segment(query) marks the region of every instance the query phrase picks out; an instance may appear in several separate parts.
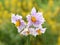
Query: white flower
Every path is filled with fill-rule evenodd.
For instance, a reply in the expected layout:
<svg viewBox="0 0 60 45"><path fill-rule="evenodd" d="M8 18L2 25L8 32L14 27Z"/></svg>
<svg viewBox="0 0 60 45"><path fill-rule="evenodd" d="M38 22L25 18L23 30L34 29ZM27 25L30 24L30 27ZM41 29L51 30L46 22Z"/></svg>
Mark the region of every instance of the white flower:
<svg viewBox="0 0 60 45"><path fill-rule="evenodd" d="M44 20L42 12L36 12L36 9L33 7L31 12L32 13L27 16L28 23L28 27L29 27L33 25L35 27L39 27L39 25L43 24L45 20Z"/></svg>
<svg viewBox="0 0 60 45"><path fill-rule="evenodd" d="M30 34L36 37L37 34L35 29L33 28L29 28Z"/></svg>
<svg viewBox="0 0 60 45"><path fill-rule="evenodd" d="M38 35L42 35L40 34L45 33L46 29L47 28L42 28L41 24L39 27L35 29L33 28L29 28L29 30L30 34L34 36Z"/></svg>
<svg viewBox="0 0 60 45"><path fill-rule="evenodd" d="M24 29L25 25L26 25L22 19L22 17L18 15L12 14L11 20L13 24L14 23L18 30L18 32L19 32Z"/></svg>
<svg viewBox="0 0 60 45"><path fill-rule="evenodd" d="M27 27L19 34L21 34L26 36L30 34L30 32Z"/></svg>
<svg viewBox="0 0 60 45"><path fill-rule="evenodd" d="M26 36L30 34L31 35L35 36L36 38L36 35L42 35L40 34L45 33L46 29L47 28L43 28L42 25L45 21L45 18L44 20L42 12L36 12L36 9L33 7L31 11L31 15L30 13L27 17L28 24L26 24L22 18L23 17L18 15L12 14L11 20L13 24L14 23L18 30L18 32L21 32L19 33Z"/></svg>

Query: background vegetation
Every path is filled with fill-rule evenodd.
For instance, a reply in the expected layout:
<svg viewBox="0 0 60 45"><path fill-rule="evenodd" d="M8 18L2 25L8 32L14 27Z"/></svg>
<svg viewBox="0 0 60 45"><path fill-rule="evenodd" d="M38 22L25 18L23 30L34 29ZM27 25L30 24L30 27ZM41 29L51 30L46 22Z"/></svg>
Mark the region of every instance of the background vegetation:
<svg viewBox="0 0 60 45"><path fill-rule="evenodd" d="M60 45L60 0L0 0L0 45ZM14 26L15 25L11 23L11 13L22 15L24 20L26 21L26 16L29 12L30 14L30 12L33 6L34 7L38 10L36 11L43 12L43 15L46 21L43 25L43 27L46 27L47 29L45 33L39 36L35 37L30 35L26 37L27 36L23 36L21 35L20 37L20 35L17 30L18 29Z"/></svg>

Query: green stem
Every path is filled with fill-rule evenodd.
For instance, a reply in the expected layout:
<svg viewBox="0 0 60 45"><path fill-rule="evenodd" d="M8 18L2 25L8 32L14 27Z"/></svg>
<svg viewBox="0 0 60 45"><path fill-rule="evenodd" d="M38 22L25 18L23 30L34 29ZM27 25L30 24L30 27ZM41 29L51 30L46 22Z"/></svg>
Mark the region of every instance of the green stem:
<svg viewBox="0 0 60 45"><path fill-rule="evenodd" d="M27 45L30 45L30 36L28 36L27 39Z"/></svg>

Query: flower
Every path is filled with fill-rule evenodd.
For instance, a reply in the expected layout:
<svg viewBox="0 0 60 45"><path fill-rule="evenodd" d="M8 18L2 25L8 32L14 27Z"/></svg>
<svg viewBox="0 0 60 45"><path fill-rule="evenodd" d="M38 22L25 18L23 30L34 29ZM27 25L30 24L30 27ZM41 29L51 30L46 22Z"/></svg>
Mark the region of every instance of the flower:
<svg viewBox="0 0 60 45"><path fill-rule="evenodd" d="M40 34L45 33L46 29L47 28L42 28L41 24L39 27L35 29L33 28L29 28L29 30L30 34L35 36L38 35L42 35Z"/></svg>
<svg viewBox="0 0 60 45"><path fill-rule="evenodd" d="M34 28L29 28L29 31L31 35L36 36L37 34Z"/></svg>
<svg viewBox="0 0 60 45"><path fill-rule="evenodd" d="M11 20L13 24L14 23L18 30L18 32L19 32L24 29L25 25L26 25L22 19L22 17L18 15L12 14Z"/></svg>
<svg viewBox="0 0 60 45"><path fill-rule="evenodd" d="M43 33L45 33L46 29L47 28L44 28L40 27L36 29L37 34L39 35Z"/></svg>
<svg viewBox="0 0 60 45"><path fill-rule="evenodd" d="M14 23L18 30L18 32L21 32L19 33L26 36L30 34L34 36L39 35L40 35L46 31L46 28L43 28L42 25L44 22L45 21L42 15L42 12L36 12L36 8L35 10L34 6L31 12L32 13L28 15L27 18L28 24L27 24L23 21L22 17L18 15L12 14L12 18L11 19L12 23Z"/></svg>
<svg viewBox="0 0 60 45"><path fill-rule="evenodd" d="M29 36L30 32L27 27L19 34L27 36L28 34Z"/></svg>
<svg viewBox="0 0 60 45"><path fill-rule="evenodd" d="M41 24L39 27L35 29L36 28L30 28L26 27L20 34L24 35L25 36L29 35L30 34L36 37L37 35L41 35L41 34L45 33L46 29L47 28L42 28Z"/></svg>
<svg viewBox="0 0 60 45"><path fill-rule="evenodd" d="M33 25L35 27L39 27L39 25L43 24L45 20L44 19L42 15L42 12L36 12L36 9L33 7L31 12L32 13L27 16L28 23L28 27L32 26Z"/></svg>

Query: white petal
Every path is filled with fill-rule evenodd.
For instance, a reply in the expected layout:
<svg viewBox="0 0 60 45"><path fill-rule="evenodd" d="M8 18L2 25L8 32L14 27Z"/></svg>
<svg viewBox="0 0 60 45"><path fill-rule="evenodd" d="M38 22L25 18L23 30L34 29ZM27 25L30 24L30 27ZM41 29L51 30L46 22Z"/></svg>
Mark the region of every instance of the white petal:
<svg viewBox="0 0 60 45"><path fill-rule="evenodd" d="M41 30L41 33L45 33L46 29L47 28L43 28L42 25L38 25L40 26L37 28Z"/></svg>
<svg viewBox="0 0 60 45"><path fill-rule="evenodd" d="M19 28L18 30L19 34L21 30Z"/></svg>
<svg viewBox="0 0 60 45"><path fill-rule="evenodd" d="M20 33L23 35L27 36L28 35L27 30L28 32L28 28L26 28Z"/></svg>
<svg viewBox="0 0 60 45"><path fill-rule="evenodd" d="M16 14L12 14L11 18L12 16L12 19L15 15Z"/></svg>
<svg viewBox="0 0 60 45"><path fill-rule="evenodd" d="M20 33L20 34L25 35L26 35L26 31L25 30Z"/></svg>
<svg viewBox="0 0 60 45"><path fill-rule="evenodd" d="M15 24L16 20L16 18L15 14L12 14L11 18L11 22Z"/></svg>
<svg viewBox="0 0 60 45"><path fill-rule="evenodd" d="M21 26L17 27L19 33L20 32L25 28L25 23L23 26L21 23Z"/></svg>
<svg viewBox="0 0 60 45"><path fill-rule="evenodd" d="M26 17L27 18L29 18L31 15L28 14Z"/></svg>
<svg viewBox="0 0 60 45"><path fill-rule="evenodd" d="M35 7L33 7L31 13L32 15L36 13L36 11Z"/></svg>
<svg viewBox="0 0 60 45"><path fill-rule="evenodd" d="M45 33L46 29L47 28L44 28L40 30L42 31L40 32Z"/></svg>
<svg viewBox="0 0 60 45"><path fill-rule="evenodd" d="M30 34L36 37L37 33L34 28L29 28Z"/></svg>
<svg viewBox="0 0 60 45"><path fill-rule="evenodd" d="M44 14L41 12L36 13L42 15Z"/></svg>
<svg viewBox="0 0 60 45"><path fill-rule="evenodd" d="M26 31L28 31L28 28L23 29Z"/></svg>
<svg viewBox="0 0 60 45"><path fill-rule="evenodd" d="M33 23L34 28L35 27L39 27L39 25Z"/></svg>
<svg viewBox="0 0 60 45"><path fill-rule="evenodd" d="M21 16L17 14L17 16L16 14L17 19L22 19L22 16Z"/></svg>

